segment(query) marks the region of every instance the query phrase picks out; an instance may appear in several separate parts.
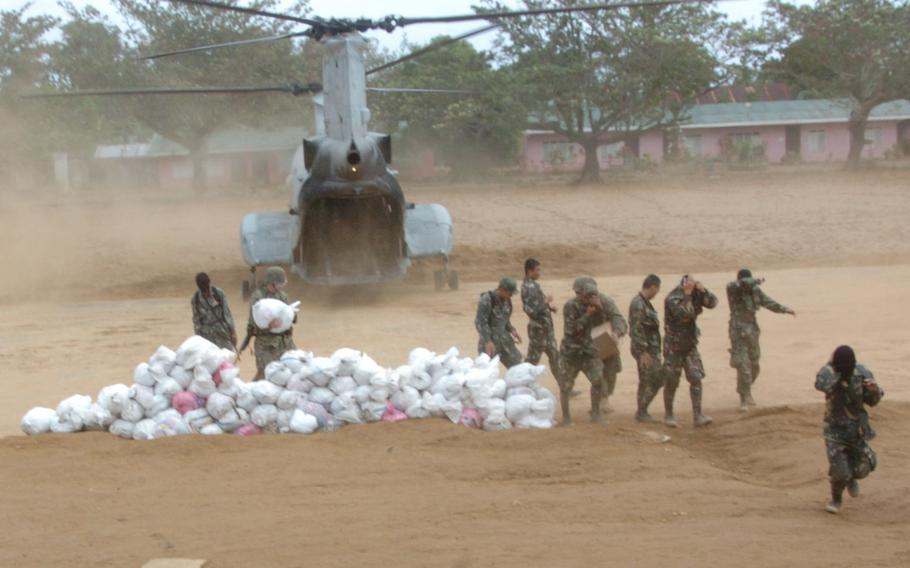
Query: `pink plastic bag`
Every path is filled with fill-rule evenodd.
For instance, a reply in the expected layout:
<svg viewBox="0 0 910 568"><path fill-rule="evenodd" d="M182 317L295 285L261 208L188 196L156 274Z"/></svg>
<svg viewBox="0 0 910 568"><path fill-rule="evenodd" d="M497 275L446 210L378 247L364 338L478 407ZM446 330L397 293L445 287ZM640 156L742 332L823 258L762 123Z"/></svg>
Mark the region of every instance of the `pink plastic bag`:
<svg viewBox="0 0 910 568"><path fill-rule="evenodd" d="M234 434L241 436L251 436L258 435L262 434L262 430L257 425L250 423L241 426L235 430Z"/></svg>
<svg viewBox="0 0 910 568"><path fill-rule="evenodd" d="M387 422L397 422L409 419L407 415L396 408L390 400L387 405L386 409L382 416L381 420Z"/></svg>
<svg viewBox="0 0 910 568"><path fill-rule="evenodd" d="M460 422L463 425L472 428L482 428L483 420L478 410L474 408L464 408L461 413Z"/></svg>
<svg viewBox="0 0 910 568"><path fill-rule="evenodd" d="M186 391L175 393L171 401L171 406L175 409L182 415L190 411L198 409L203 407L205 403L204 399L200 398L196 394Z"/></svg>
<svg viewBox="0 0 910 568"><path fill-rule="evenodd" d="M213 380L216 386L220 386L222 382L221 372L223 370L235 368L235 365L231 363L226 361L220 365L212 375Z"/></svg>

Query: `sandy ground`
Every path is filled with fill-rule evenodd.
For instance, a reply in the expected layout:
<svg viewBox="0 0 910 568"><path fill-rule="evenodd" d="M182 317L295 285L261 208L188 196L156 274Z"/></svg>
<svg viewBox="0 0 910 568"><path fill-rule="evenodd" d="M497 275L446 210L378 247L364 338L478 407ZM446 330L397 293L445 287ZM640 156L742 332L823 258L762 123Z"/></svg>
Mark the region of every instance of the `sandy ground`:
<svg viewBox="0 0 910 568"><path fill-rule="evenodd" d="M418 267L402 284L330 292L294 285L290 295L303 300L303 318L295 333L300 345L324 355L343 345L364 349L384 365L398 365L415 346L473 352L477 344L472 322L477 296L503 274L518 276L524 256L532 253L545 263L544 287L562 302L569 297L572 276L591 272L624 310L647 271L658 272L668 285L684 271L695 272L717 294L742 264L768 279L764 291L798 311L798 318L763 314L763 372L754 392L761 408L744 416L736 412L735 375L727 363L726 301L701 319L707 409L717 422L697 432L691 428L686 389L677 396L682 426L667 444L654 442L664 430L632 422L636 378L628 352L607 427L585 424L545 431L486 434L435 420L362 426L310 437L186 438L134 444L105 434L17 437L19 417L34 404L51 406L72 393L95 394L102 385L130 381L133 367L162 343L175 346L190 333L189 304L194 272L207 269L228 292L239 321L246 321L238 287L245 274L237 246L237 225L246 211L284 209L286 196L278 191L203 197L95 193L85 196L0 196L0 251L6 268L0 287L0 436L0 553L0 566L136 566L158 556L211 558L215 566L389 565L416 566L620 565L685 566L700 564L754 566L907 566L910 560L906 434L910 434L910 385L904 382L908 326L900 294L910 279L910 174L898 171L849 177L839 173L788 177L765 175L702 180L654 179L604 188L571 188L542 185L423 186L407 192L409 199L447 204L456 220L461 291L434 293L426 277L431 266ZM812 386L816 370L840 342L853 345L888 393L873 415L881 465L839 518L821 512L826 490L819 393ZM572 402L579 418L587 403L586 394ZM245 356L242 375L251 376L254 362Z"/></svg>

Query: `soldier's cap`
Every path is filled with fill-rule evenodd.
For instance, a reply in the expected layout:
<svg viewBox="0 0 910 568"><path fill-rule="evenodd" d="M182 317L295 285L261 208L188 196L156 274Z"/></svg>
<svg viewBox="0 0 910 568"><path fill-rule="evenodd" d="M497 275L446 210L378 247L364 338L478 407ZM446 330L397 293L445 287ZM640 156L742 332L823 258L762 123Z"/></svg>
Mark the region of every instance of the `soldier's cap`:
<svg viewBox="0 0 910 568"><path fill-rule="evenodd" d="M264 280L265 284L287 284L287 277L285 271L280 267L275 266L267 268Z"/></svg>
<svg viewBox="0 0 910 568"><path fill-rule="evenodd" d="M500 289L508 291L514 294L517 290L517 282L513 278L505 277L500 280L498 287Z"/></svg>
<svg viewBox="0 0 910 568"><path fill-rule="evenodd" d="M581 276L576 278L573 284L573 289L577 294L588 295L598 294L599 292L596 281L592 277L586 276Z"/></svg>

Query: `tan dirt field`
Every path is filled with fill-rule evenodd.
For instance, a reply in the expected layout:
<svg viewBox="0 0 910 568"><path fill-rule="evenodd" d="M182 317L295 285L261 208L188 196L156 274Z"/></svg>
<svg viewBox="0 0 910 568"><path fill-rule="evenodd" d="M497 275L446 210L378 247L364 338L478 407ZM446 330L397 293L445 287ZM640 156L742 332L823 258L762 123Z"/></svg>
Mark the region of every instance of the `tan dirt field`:
<svg viewBox="0 0 910 568"><path fill-rule="evenodd" d="M590 272L624 310L648 271L664 277L663 297L683 272L694 272L722 301L700 319L706 371L705 407L716 423L694 432L685 387L676 394L680 430L636 424L631 418L637 377L627 348L608 426L584 423L587 393L573 400L577 426L493 434L457 427L441 419L359 426L314 436L197 437L131 443L105 433L27 437L19 435L18 419L33 405L52 406L71 393L95 395L102 385L131 381L133 367L162 343L175 348L192 330L189 305L195 271L205 270L228 292L239 325L247 320L238 289L246 273L238 247L238 223L246 212L286 209L284 191L211 192L203 197L102 192L74 195L0 193L0 373L0 481L0 566L138 566L155 557L210 558L212 566L627 566L910 566L910 450L910 398L907 308L902 304L910 278L910 171L743 175L706 179L651 178L583 188L535 184L424 185L405 189L409 200L446 204L455 218L460 291L432 292L431 263L416 267L405 281L368 289L322 290L294 284L289 293L304 304L295 335L300 346L325 355L344 345L364 350L386 366L399 365L413 348L476 350L473 319L477 296L505 273L519 278L524 257L534 255L544 263L543 287L562 303L570 297L573 276ZM850 343L888 394L872 414L880 465L838 518L824 513L827 485L821 426L824 399L813 387L815 373L840 343ZM798 312L797 318L763 312L762 374L753 391L761 407L745 415L736 412L735 371L728 366L727 307L722 288L742 265L767 278L765 292ZM255 364L248 353L241 362L242 376L251 377ZM527 323L516 300L516 326Z"/></svg>

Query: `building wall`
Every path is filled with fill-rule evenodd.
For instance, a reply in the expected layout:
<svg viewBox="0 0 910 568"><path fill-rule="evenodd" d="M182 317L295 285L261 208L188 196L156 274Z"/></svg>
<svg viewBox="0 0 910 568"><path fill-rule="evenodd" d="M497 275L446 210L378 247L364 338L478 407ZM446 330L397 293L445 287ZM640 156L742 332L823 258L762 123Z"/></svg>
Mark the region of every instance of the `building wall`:
<svg viewBox="0 0 910 568"><path fill-rule="evenodd" d="M284 183L289 172L294 149L277 151L214 155L209 155L206 161L207 187L223 187L233 185L279 185ZM159 184L162 189L188 189L192 187L193 169L192 163L188 157L180 156L158 158L159 176Z"/></svg>

